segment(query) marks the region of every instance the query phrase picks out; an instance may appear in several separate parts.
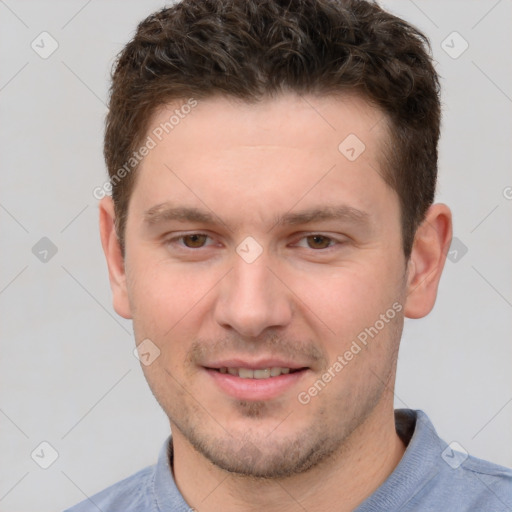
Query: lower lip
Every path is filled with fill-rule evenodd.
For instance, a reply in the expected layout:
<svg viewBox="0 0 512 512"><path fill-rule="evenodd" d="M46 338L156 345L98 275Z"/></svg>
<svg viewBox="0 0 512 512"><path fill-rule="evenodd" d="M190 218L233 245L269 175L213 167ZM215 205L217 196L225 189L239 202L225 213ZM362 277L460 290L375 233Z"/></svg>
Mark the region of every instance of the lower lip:
<svg viewBox="0 0 512 512"><path fill-rule="evenodd" d="M243 378L214 370L209 369L205 369L222 391L234 398L240 400L251 400L256 401L269 400L277 397L288 391L302 379L304 375L308 370L301 370L291 373L265 379Z"/></svg>

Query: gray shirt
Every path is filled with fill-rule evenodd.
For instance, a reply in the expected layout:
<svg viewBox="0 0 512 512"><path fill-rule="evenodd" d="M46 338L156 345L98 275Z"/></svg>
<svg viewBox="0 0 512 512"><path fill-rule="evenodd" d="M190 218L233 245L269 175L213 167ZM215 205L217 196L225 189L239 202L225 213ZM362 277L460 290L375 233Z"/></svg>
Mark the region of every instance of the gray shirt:
<svg viewBox="0 0 512 512"><path fill-rule="evenodd" d="M512 470L469 456L460 445L452 443L448 445L439 438L432 424L424 412L405 409L395 410L396 429L407 448L399 464L385 482L357 508L355 512L388 512L392 511L409 512L474 511L497 512L512 512ZM161 450L157 464L143 470L73 507L65 512L175 512L191 512L191 508L185 501L176 486L170 466L173 457L171 437Z"/></svg>

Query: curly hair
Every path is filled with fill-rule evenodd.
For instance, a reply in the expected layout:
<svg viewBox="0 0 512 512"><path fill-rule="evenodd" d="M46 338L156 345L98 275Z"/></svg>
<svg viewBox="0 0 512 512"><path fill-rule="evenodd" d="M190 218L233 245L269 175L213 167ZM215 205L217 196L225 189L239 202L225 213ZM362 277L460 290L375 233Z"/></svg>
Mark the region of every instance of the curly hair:
<svg viewBox="0 0 512 512"><path fill-rule="evenodd" d="M136 177L136 161L121 181L116 173L124 166L146 135L151 117L158 108L172 101L190 98L203 99L220 94L254 102L286 92L326 95L356 92L385 114L389 134L381 165L383 178L398 194L400 204L404 255L409 258L416 230L434 199L437 175L437 149L440 127L439 79L433 65L428 39L418 30L403 20L385 11L374 2L363 0L184 0L149 16L139 24L134 37L119 54L113 68L104 144L104 153L111 184L116 216L116 230L124 255L124 234L129 201Z"/></svg>

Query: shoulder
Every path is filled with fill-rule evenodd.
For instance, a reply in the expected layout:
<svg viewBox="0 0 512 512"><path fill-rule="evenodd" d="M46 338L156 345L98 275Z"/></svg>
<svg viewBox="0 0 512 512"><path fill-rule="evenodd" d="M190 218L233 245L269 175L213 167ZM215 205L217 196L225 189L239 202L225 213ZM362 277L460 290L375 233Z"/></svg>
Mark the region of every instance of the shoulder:
<svg viewBox="0 0 512 512"><path fill-rule="evenodd" d="M397 410L395 414L397 432L407 447L401 461L383 485L358 508L358 512L371 512L383 510L399 510L403 512L428 512L446 510L461 512L468 511L510 512L512 508L512 470L490 462L479 459L470 455L457 443L448 444L441 439L426 414L422 411L404 410Z"/></svg>
<svg viewBox="0 0 512 512"><path fill-rule="evenodd" d="M151 507L156 466L151 466L141 470L127 478L107 488L95 495L90 497L64 512L96 512L100 510L103 512L118 512L121 510L124 512L152 511Z"/></svg>
<svg viewBox="0 0 512 512"><path fill-rule="evenodd" d="M469 455L468 458L460 465L461 475L466 480L467 486L478 489L489 498L495 497L497 501L505 502L503 503L512 508L512 469L507 468Z"/></svg>
<svg viewBox="0 0 512 512"><path fill-rule="evenodd" d="M433 477L418 494L418 501L421 501L421 495L428 497L437 505L448 505L454 510L478 510L507 511L512 510L512 469L469 455L461 446L454 443L448 445L435 434L432 427L432 438L436 438L431 444L429 449L435 461L430 473Z"/></svg>
<svg viewBox="0 0 512 512"><path fill-rule="evenodd" d="M443 462L434 475L431 481L426 484L411 501L412 510L423 510L427 503L434 510L449 510L466 511L483 510L495 512L503 512L512 510L512 470L506 468L493 463L469 456L458 468L451 468ZM431 510L428 506L425 510Z"/></svg>

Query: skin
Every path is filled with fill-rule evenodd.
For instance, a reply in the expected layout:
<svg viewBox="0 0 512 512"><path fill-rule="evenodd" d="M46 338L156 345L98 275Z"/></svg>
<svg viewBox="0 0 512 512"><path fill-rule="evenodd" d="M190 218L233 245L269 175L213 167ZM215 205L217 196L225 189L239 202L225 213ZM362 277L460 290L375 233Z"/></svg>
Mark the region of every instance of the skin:
<svg viewBox="0 0 512 512"><path fill-rule="evenodd" d="M128 209L124 260L115 231L113 203L108 196L100 202L100 228L117 314L133 320L136 343L148 338L160 349L160 356L143 369L152 391L169 418L173 435L175 480L186 501L198 511L233 511L352 510L383 483L399 462L405 448L394 429L393 396L397 355L404 317L421 318L432 310L451 237L451 215L446 205L432 205L417 232L409 261L403 254L398 196L379 175L387 127L381 112L359 97L300 97L289 93L253 104L217 97L203 100L142 161ZM278 357L307 368L287 389L268 400L239 400L224 393L204 368L215 360L233 358L251 359ZM298 393L308 390L367 327L373 326L395 303L402 309L306 405L297 400ZM155 215L155 205L195 208L211 216L210 222L200 218L176 219ZM352 163L337 148L350 132L363 141L367 149ZM237 246L250 235L264 251L250 264L236 252ZM152 119L151 128L168 119L176 103L160 109ZM328 207L353 213L339 218L322 218L317 212ZM153 207L152 223L144 218ZM307 211L314 215L289 217Z"/></svg>

